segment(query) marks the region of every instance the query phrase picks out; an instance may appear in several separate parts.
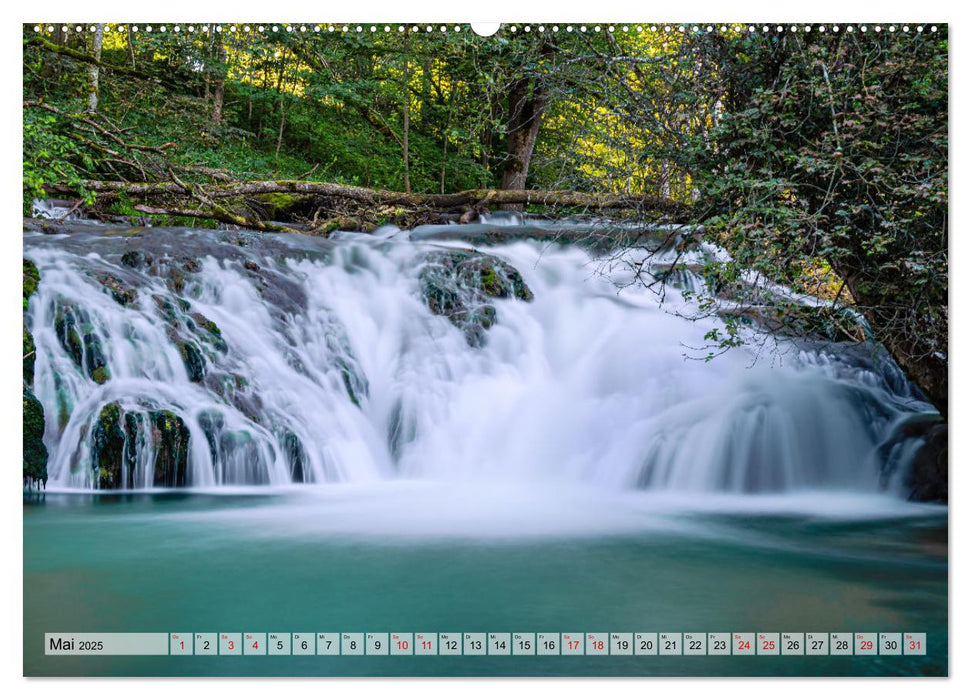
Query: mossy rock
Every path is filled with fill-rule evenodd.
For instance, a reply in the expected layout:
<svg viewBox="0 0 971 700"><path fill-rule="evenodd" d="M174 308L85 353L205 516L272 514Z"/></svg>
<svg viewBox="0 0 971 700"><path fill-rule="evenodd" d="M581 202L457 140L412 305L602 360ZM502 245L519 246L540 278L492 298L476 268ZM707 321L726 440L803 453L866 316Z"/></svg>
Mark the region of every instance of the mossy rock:
<svg viewBox="0 0 971 700"><path fill-rule="evenodd" d="M133 419L122 423L123 411L118 403L109 403L102 407L92 433L91 457L99 488L104 489L120 488L123 483L123 469L128 471L129 477L134 470L134 457L132 448L126 451L126 432L131 432L135 425Z"/></svg>
<svg viewBox="0 0 971 700"><path fill-rule="evenodd" d="M198 259L188 256L182 256L177 259L178 265L187 272L192 273L199 273L202 269L202 264Z"/></svg>
<svg viewBox="0 0 971 700"><path fill-rule="evenodd" d="M69 303L57 305L54 317L54 327L59 343L75 362L76 366L92 379L101 384L108 375L106 354L103 348L101 338L95 331L89 315L83 310Z"/></svg>
<svg viewBox="0 0 971 700"><path fill-rule="evenodd" d="M201 337L201 339L211 344L218 352L225 353L228 351L228 347L217 324L200 313L196 312L190 315L191 323L189 326L190 330L196 331Z"/></svg>
<svg viewBox="0 0 971 700"><path fill-rule="evenodd" d="M515 268L496 257L472 251L444 251L429 255L419 275L421 294L428 308L437 315L445 316L464 333L470 345L479 347L484 341L486 332L497 320L496 310L490 299L515 298L527 302L533 300L533 294Z"/></svg>
<svg viewBox="0 0 971 700"><path fill-rule="evenodd" d="M121 257L122 264L133 269L140 269L151 265L153 261L152 256L137 250L127 250Z"/></svg>
<svg viewBox="0 0 971 700"><path fill-rule="evenodd" d="M185 290L189 281L187 274L194 274L200 272L202 268L201 262L195 258L187 256L182 256L178 258L167 258L158 262L149 270L154 274L164 277L170 290L177 294L182 294Z"/></svg>
<svg viewBox="0 0 971 700"><path fill-rule="evenodd" d="M39 400L24 386L23 391L23 478L25 487L32 488L41 483L45 488L48 477L47 469L48 453L43 441L45 423L43 407Z"/></svg>
<svg viewBox="0 0 971 700"><path fill-rule="evenodd" d="M140 446L151 444L155 451L152 469L152 485L158 487L180 487L186 484L190 435L184 421L176 414L170 410L126 411L115 401L102 407L94 426L92 435L91 466L96 473L99 489L115 489L132 484Z"/></svg>
<svg viewBox="0 0 971 700"><path fill-rule="evenodd" d="M285 459L289 467L291 480L296 483L300 483L309 480L307 470L307 463L308 459L306 452L302 443L296 434L290 429L284 429L279 436L279 442L283 450Z"/></svg>
<svg viewBox="0 0 971 700"><path fill-rule="evenodd" d="M33 385L36 350L33 338L24 320L23 325L23 381L29 386ZM36 292L40 279L39 271L32 261L23 258L23 309L25 313L29 303L29 298Z"/></svg>
<svg viewBox="0 0 971 700"><path fill-rule="evenodd" d="M190 304L180 297L175 297L174 303L170 298L156 294L152 298L163 319L169 326L168 338L178 348L192 381L201 381L206 372L205 353L202 346L207 345L220 353L226 353L228 349L218 325L199 312L189 314ZM195 336L194 340L185 336Z"/></svg>
<svg viewBox="0 0 971 700"><path fill-rule="evenodd" d="M36 355L36 349L32 335L29 331L25 321L23 324L23 381L29 386L33 386L34 372L34 367Z"/></svg>
<svg viewBox="0 0 971 700"><path fill-rule="evenodd" d="M36 291L40 281L40 274L35 264L31 260L23 259L23 304L26 310L28 301L31 295Z"/></svg>
<svg viewBox="0 0 971 700"><path fill-rule="evenodd" d="M122 306L132 306L138 298L137 291L128 286L116 276L109 273L99 273L94 276L115 301Z"/></svg>
<svg viewBox="0 0 971 700"><path fill-rule="evenodd" d="M179 321L179 315L176 307L168 298L158 294L154 294L151 298L165 321L171 324L177 324Z"/></svg>
<svg viewBox="0 0 971 700"><path fill-rule="evenodd" d="M156 447L156 453L153 471L153 485L157 487L182 487L186 485L188 466L188 452L190 437L189 431L183 420L171 410L150 411L149 417L153 440Z"/></svg>
<svg viewBox="0 0 971 700"><path fill-rule="evenodd" d="M194 342L183 340L177 337L173 337L172 342L178 349L190 381L198 383L202 381L205 377L207 368L205 358L201 351Z"/></svg>
<svg viewBox="0 0 971 700"><path fill-rule="evenodd" d="M181 294L185 289L186 282L184 273L179 269L175 267L169 267L167 275L167 284L170 289L177 294Z"/></svg>

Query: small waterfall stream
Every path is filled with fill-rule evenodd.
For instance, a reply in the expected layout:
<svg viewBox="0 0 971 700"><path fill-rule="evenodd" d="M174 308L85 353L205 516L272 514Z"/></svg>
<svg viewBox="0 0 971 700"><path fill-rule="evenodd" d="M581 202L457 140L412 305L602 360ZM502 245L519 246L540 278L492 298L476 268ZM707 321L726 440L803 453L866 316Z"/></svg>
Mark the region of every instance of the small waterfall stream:
<svg viewBox="0 0 971 700"><path fill-rule="evenodd" d="M757 360L752 349L738 347L708 362L688 358L720 320L689 321L677 312L691 312L679 290L705 284L690 269L669 280L663 295L633 282L631 265L609 265L590 247L516 238L520 220L503 220L501 237L483 237L473 258L455 233L497 229L483 224L336 236L329 240L295 235L173 229L116 230L79 223L72 234L24 233L24 256L37 264L41 281L26 313L36 347L33 391L44 407L52 489L132 489L398 480L596 484L610 488L713 493L778 493L804 491L894 492L914 446L882 447L895 424L931 407L921 401L894 364L877 348L803 347ZM485 296L467 283L471 273L481 282L516 291ZM700 248L698 255L719 255L719 250Z"/></svg>

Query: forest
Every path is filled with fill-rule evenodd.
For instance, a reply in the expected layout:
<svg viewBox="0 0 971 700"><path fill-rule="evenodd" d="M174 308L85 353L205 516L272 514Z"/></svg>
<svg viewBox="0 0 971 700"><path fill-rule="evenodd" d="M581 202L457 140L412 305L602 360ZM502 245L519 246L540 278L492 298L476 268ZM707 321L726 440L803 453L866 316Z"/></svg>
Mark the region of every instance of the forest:
<svg viewBox="0 0 971 700"><path fill-rule="evenodd" d="M54 199L92 219L200 227L234 226L261 231L295 231L324 236L337 229L368 231L387 223L403 226L473 217L496 207L552 216L603 216L640 222L685 224L730 251L733 259L707 265L704 273L729 295L745 270L832 303L817 313L853 310L942 415L947 416L948 285L948 28L908 26L908 33L809 26L505 26L495 37L478 37L465 25L24 25L23 168L24 214L30 216L35 200ZM710 339L717 350L741 342L731 319Z"/></svg>

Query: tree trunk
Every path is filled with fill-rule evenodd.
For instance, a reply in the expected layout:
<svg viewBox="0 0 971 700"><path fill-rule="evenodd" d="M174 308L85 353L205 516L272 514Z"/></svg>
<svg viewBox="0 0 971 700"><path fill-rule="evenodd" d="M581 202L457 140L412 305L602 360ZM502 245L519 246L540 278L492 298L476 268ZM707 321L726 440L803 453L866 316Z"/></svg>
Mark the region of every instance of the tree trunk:
<svg viewBox="0 0 971 700"><path fill-rule="evenodd" d="M409 40L406 34L405 43L405 59L403 75L402 91L403 107L402 147L403 157L403 169L404 189L405 193L411 193L410 172L409 137L410 117L410 102L409 87L410 73L408 57L409 55Z"/></svg>
<svg viewBox="0 0 971 700"><path fill-rule="evenodd" d="M99 96L99 79L101 54L103 41L104 29L104 24L95 24L96 30L93 37L92 54L97 63L89 65L89 87L88 112L93 113L97 112Z"/></svg>
<svg viewBox="0 0 971 700"><path fill-rule="evenodd" d="M440 211L462 211L471 206L492 206L533 204L550 207L598 210L609 209L626 210L663 215L673 221L686 219L690 212L682 203L652 195L635 193L627 194L529 190L470 190L446 194L405 193L332 183L299 180L222 182L218 184L196 184L191 187L183 183L172 181L141 183L114 181L87 180L82 183L85 190L102 195L124 194L136 201L171 198L202 197L208 202L261 194L282 193L313 195L355 202L365 206L392 206L419 207ZM71 186L61 185L48 188L51 193L78 195L78 190Z"/></svg>
<svg viewBox="0 0 971 700"><path fill-rule="evenodd" d="M275 161L279 160L280 151L282 146L282 142L285 125L285 113L284 96L282 92L280 94L280 119L275 154Z"/></svg>
<svg viewBox="0 0 971 700"><path fill-rule="evenodd" d="M136 69L136 58L134 46L134 34L132 31L131 24L127 28L127 44L129 52L130 59L132 64L132 69Z"/></svg>
<svg viewBox="0 0 971 700"><path fill-rule="evenodd" d="M525 189L529 166L539 130L542 116L547 106L547 96L545 90L537 85L531 85L527 77L514 82L510 91L509 102L509 119L507 141L507 156L500 189L519 190Z"/></svg>
<svg viewBox="0 0 971 700"><path fill-rule="evenodd" d="M285 113L284 90L284 79L287 63L285 59L281 64L276 88L278 92L279 96L280 119L275 154L275 162L278 163L284 131L286 114Z"/></svg>
<svg viewBox="0 0 971 700"><path fill-rule="evenodd" d="M214 77L212 119L211 119L213 127L217 128L221 125L223 113L225 83L226 71L226 52L223 43L219 42L217 50L217 65Z"/></svg>

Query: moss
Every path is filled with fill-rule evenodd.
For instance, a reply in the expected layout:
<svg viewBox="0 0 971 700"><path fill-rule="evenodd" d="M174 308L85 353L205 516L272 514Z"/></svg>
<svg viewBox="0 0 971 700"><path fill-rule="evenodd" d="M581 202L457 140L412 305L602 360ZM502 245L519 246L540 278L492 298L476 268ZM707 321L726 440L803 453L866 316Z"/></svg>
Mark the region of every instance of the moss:
<svg viewBox="0 0 971 700"><path fill-rule="evenodd" d="M113 213L122 216L126 216L137 217L144 216L144 214L134 209L134 205L131 199L127 193L121 191L108 209Z"/></svg>
<svg viewBox="0 0 971 700"><path fill-rule="evenodd" d="M105 367L107 363L100 337L95 331L90 319L84 310L75 308L72 304L63 304L58 306L55 312L54 327L58 340L66 352L71 356L78 368L93 378L93 372L100 367Z"/></svg>
<svg viewBox="0 0 971 700"><path fill-rule="evenodd" d="M25 319L23 325L23 380L27 386L32 386L34 377L34 370L36 350L32 335L29 330ZM36 292L40 279L39 271L32 261L23 258L23 311L27 311L30 296Z"/></svg>
<svg viewBox="0 0 971 700"><path fill-rule="evenodd" d="M151 256L143 253L137 250L128 250L121 257L122 264L131 268L137 269L151 265L153 260Z"/></svg>
<svg viewBox="0 0 971 700"><path fill-rule="evenodd" d="M206 372L206 363L204 357L197 346L190 341L175 340L175 344L180 353L190 381L195 382L200 382L204 379Z"/></svg>
<svg viewBox="0 0 971 700"><path fill-rule="evenodd" d="M154 486L175 487L185 485L188 463L189 432L183 420L174 412L167 410L152 410L147 413L126 411L115 401L103 406L94 425L92 435L91 465L101 489L114 489L132 483L136 465L136 447L144 442L138 438L147 431L151 432L151 442L155 450L152 481Z"/></svg>
<svg viewBox="0 0 971 700"><path fill-rule="evenodd" d="M298 205L306 198L286 193L266 193L255 196L255 198L262 203L270 210L271 216L288 211Z"/></svg>
<svg viewBox="0 0 971 700"><path fill-rule="evenodd" d="M23 380L28 386L32 386L34 377L34 367L36 354L36 350L32 336L27 327L26 322L23 322Z"/></svg>
<svg viewBox="0 0 971 700"><path fill-rule="evenodd" d="M153 434L153 441L156 447L156 454L153 469L153 485L159 487L185 487L188 467L188 451L190 436L188 429L183 420L169 409L149 412L149 420Z"/></svg>
<svg viewBox="0 0 971 700"><path fill-rule="evenodd" d="M195 258L187 256L183 256L177 260L183 270L190 273L199 273L202 269L202 264Z"/></svg>
<svg viewBox="0 0 971 700"><path fill-rule="evenodd" d="M179 269L170 265L167 276L169 288L178 294L181 294L185 288L185 274Z"/></svg>
<svg viewBox="0 0 971 700"><path fill-rule="evenodd" d="M109 273L98 273L95 277L109 293L116 302L124 306L131 306L138 299L138 292L124 284L119 278Z"/></svg>
<svg viewBox="0 0 971 700"><path fill-rule="evenodd" d="M132 460L126 460L126 435L122 425L122 409L118 403L114 402L103 406L98 416L92 434L91 465L97 476L99 488L107 489L118 488L123 484L122 471L128 461L131 466Z"/></svg>
<svg viewBox="0 0 971 700"><path fill-rule="evenodd" d="M23 292L24 308L26 308L30 296L36 291L40 281L40 277L39 272L35 264L31 260L23 259Z"/></svg>
<svg viewBox="0 0 971 700"><path fill-rule="evenodd" d="M48 452L43 442L44 428L44 415L43 406L25 386L23 392L23 477L25 486L32 488L39 483L46 487L48 476L47 470Z"/></svg>
<svg viewBox="0 0 971 700"><path fill-rule="evenodd" d="M498 258L473 251L450 251L432 254L419 275L422 295L428 307L433 313L447 317L456 327L463 331L470 346L480 346L485 339L485 332L497 321L497 312L490 299L513 297L525 301L532 301L533 295L517 270Z"/></svg>
<svg viewBox="0 0 971 700"><path fill-rule="evenodd" d="M107 382L111 377L110 372L107 368L102 366L97 368L92 372L91 377L98 385L103 384Z"/></svg>
<svg viewBox="0 0 971 700"><path fill-rule="evenodd" d="M202 328L213 335L222 336L221 330L216 323L212 321L200 313L194 313L192 316L193 320L197 322L200 326Z"/></svg>
<svg viewBox="0 0 971 700"><path fill-rule="evenodd" d="M502 296L503 290L498 276L493 267L485 267L480 270L481 275L480 280L480 289L486 294L493 297Z"/></svg>

